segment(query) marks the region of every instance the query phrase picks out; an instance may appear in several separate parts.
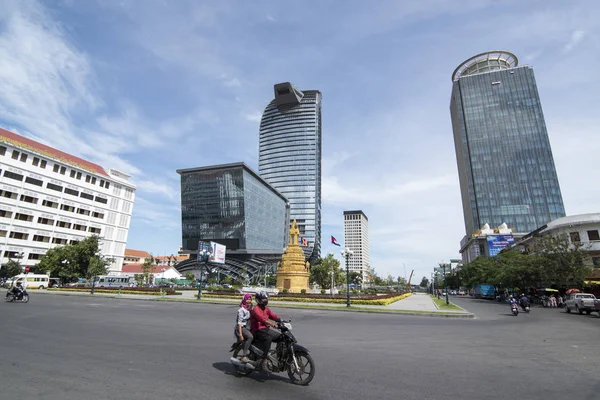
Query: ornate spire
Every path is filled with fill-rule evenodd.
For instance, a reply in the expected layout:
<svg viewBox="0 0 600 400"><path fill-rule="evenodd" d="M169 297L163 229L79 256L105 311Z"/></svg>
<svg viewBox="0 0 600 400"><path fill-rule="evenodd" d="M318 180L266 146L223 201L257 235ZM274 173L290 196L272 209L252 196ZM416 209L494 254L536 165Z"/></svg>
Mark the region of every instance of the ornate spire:
<svg viewBox="0 0 600 400"><path fill-rule="evenodd" d="M289 244L292 245L299 245L299 229L298 229L296 220L294 218L292 225L290 229L290 240Z"/></svg>

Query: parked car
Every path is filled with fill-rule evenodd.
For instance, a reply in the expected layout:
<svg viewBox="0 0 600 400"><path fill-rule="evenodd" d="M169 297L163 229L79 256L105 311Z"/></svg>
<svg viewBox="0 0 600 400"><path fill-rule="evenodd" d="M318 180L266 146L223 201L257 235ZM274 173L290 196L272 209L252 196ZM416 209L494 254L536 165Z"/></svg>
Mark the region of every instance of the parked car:
<svg viewBox="0 0 600 400"><path fill-rule="evenodd" d="M593 294L583 293L577 293L567 296L565 302L565 312L569 313L573 310L578 313L582 315L584 311L589 315L592 311L596 311L596 299Z"/></svg>

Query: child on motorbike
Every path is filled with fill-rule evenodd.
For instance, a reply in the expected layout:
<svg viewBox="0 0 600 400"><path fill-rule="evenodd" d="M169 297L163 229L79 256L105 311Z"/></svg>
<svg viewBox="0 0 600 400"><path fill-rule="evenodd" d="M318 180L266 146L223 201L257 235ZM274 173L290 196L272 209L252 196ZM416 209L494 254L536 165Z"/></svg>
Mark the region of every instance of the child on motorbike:
<svg viewBox="0 0 600 400"><path fill-rule="evenodd" d="M236 327L235 325L234 332L235 336L239 342L244 342L242 353L241 362L246 363L250 360L247 357L249 349L254 337L248 328L249 321L250 321L252 305L252 294L245 294L240 304L240 307L237 312Z"/></svg>

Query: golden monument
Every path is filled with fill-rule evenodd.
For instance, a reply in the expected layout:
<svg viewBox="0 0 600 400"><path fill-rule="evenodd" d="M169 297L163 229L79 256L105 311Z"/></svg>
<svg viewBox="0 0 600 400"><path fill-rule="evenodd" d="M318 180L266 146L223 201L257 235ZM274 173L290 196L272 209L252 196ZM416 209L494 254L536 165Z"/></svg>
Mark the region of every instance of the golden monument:
<svg viewBox="0 0 600 400"><path fill-rule="evenodd" d="M282 256L282 260L277 265L277 287L281 292L286 288L288 292L295 293L300 293L302 289L309 290L310 263L306 261L304 253L299 244L299 230L297 226L296 220L294 220L290 230L290 240L287 247Z"/></svg>

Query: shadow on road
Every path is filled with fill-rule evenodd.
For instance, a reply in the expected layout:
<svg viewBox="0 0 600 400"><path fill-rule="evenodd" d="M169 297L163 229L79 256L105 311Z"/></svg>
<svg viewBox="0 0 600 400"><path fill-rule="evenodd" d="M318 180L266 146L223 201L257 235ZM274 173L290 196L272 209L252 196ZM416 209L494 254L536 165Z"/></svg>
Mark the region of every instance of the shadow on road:
<svg viewBox="0 0 600 400"><path fill-rule="evenodd" d="M242 376L237 374L232 364L225 362L218 362L212 364L214 368L222 372L227 375L233 376L237 378L244 378L251 379L258 382L273 381L279 381L287 383L291 383L291 381L287 378L282 377L276 374L272 373L268 376L267 376L260 372L253 372L246 376Z"/></svg>

